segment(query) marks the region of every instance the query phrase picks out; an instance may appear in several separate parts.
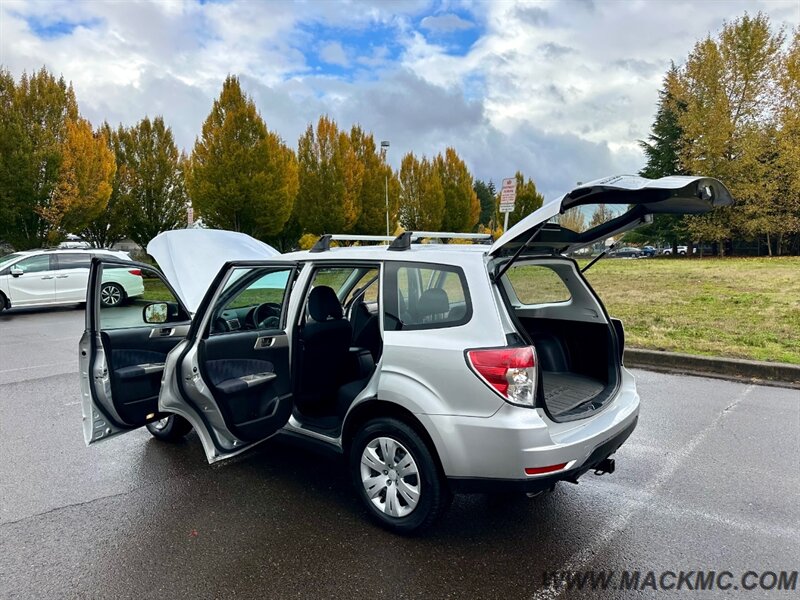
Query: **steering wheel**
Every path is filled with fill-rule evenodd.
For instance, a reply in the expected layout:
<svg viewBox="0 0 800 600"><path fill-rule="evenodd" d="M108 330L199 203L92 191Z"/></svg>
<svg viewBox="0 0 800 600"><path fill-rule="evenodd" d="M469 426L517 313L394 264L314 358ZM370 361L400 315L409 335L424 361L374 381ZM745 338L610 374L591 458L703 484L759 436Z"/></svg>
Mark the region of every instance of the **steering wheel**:
<svg viewBox="0 0 800 600"><path fill-rule="evenodd" d="M259 305L249 313L250 324L256 329L268 329L277 328L280 323L280 317L282 308L280 304L269 302Z"/></svg>

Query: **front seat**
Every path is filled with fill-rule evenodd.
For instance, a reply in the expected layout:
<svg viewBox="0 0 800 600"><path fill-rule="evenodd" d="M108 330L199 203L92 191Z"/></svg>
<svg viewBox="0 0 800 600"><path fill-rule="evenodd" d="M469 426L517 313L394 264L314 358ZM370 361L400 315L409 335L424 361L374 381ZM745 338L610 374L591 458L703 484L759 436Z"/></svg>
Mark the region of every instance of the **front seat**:
<svg viewBox="0 0 800 600"><path fill-rule="evenodd" d="M310 415L322 415L332 413L334 409L336 391L343 382L345 376L352 331L350 323L343 318L342 307L333 289L327 286L317 286L310 292L307 306L309 315L313 320L305 324L300 335L301 348L300 353L300 377L299 392L295 403L303 413Z"/></svg>

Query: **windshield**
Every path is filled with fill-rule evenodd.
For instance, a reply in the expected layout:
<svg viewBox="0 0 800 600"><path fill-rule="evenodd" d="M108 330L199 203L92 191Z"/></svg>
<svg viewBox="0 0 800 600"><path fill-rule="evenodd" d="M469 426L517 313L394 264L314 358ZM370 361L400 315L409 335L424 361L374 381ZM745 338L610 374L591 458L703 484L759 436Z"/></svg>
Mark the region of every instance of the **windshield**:
<svg viewBox="0 0 800 600"><path fill-rule="evenodd" d="M24 256L24 254L20 253L14 253L1 257L0 258L0 269L6 266L12 262Z"/></svg>

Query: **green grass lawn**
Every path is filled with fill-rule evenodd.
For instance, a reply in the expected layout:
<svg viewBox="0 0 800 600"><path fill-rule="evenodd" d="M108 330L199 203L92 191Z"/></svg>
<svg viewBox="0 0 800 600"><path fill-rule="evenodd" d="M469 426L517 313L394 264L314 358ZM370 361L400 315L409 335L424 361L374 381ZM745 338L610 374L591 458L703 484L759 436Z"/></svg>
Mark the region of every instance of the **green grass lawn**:
<svg viewBox="0 0 800 600"><path fill-rule="evenodd" d="M610 314L624 321L628 346L693 354L748 358L800 364L800 257L762 258L644 259L638 260L602 259L585 274L605 303ZM147 280L144 300L167 300L169 295L158 280ZM556 289L548 290L548 282L542 280L540 294L561 293ZM534 282L526 282L532 289Z"/></svg>
<svg viewBox="0 0 800 600"><path fill-rule="evenodd" d="M603 259L588 271L586 276L603 300L610 314L624 321L628 346L693 354L726 356L800 364L800 257L762 258L645 259L637 260Z"/></svg>

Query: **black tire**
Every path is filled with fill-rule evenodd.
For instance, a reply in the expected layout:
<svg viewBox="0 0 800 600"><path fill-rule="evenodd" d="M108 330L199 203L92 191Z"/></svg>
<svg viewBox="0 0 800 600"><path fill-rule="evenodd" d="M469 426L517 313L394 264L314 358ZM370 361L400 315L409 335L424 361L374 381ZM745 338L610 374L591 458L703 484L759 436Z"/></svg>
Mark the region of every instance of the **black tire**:
<svg viewBox="0 0 800 600"><path fill-rule="evenodd" d="M122 305L126 296L124 289L119 284L113 283L106 283L101 286L101 302L104 307L113 307Z"/></svg>
<svg viewBox="0 0 800 600"><path fill-rule="evenodd" d="M382 526L394 532L404 534L419 533L430 527L444 514L452 499L452 494L432 452L416 431L404 422L391 418L380 418L368 422L357 432L350 447L349 458L349 468L352 480L358 494L373 519ZM405 516L391 516L375 505L368 495L362 480L361 465L362 454L369 444L382 437L398 442L401 446L397 452L401 460L404 455L403 450L407 450L416 464L418 476L419 495L416 506ZM385 493L375 495L379 502L386 499ZM373 475L383 475L374 469L368 472ZM398 502L403 503L404 499L398 495ZM387 475L387 485L391 475Z"/></svg>
<svg viewBox="0 0 800 600"><path fill-rule="evenodd" d="M192 425L185 419L177 415L170 415L164 419L147 424L146 427L153 437L166 442L177 442L182 440L192 429Z"/></svg>
<svg viewBox="0 0 800 600"><path fill-rule="evenodd" d="M0 293L0 313L2 313L7 307L8 306L6 297L5 296L1 291Z"/></svg>

